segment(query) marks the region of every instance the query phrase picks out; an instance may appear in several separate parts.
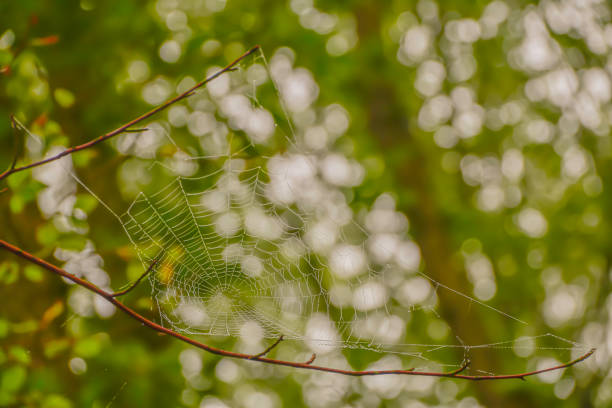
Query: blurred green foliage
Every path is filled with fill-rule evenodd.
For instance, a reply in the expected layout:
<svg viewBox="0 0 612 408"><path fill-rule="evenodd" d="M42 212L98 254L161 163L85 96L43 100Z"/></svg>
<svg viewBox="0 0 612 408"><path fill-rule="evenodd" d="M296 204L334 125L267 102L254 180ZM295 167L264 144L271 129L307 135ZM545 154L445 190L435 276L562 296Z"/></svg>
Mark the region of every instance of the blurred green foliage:
<svg viewBox="0 0 612 408"><path fill-rule="evenodd" d="M473 293L465 268L466 254L485 253L492 263L498 290L491 304L529 323L526 328L508 320L490 319L460 298L440 293L442 313L450 328L448 342L454 334L468 344L487 344L491 338L515 338L553 331L563 337L598 346L610 340L610 272L611 146L609 132L580 129L580 147L587 152L591 171L577 180L566 181L560 194L550 180L561 177L563 162L552 143L522 145L526 177L518 182L522 205L535 207L547 219L547 234L533 238L517 228L518 206L483 212L478 203L478 187L467 182L460 165L467 155L501 157L516 139L516 127L506 126L496 130L487 127L447 149L434 142L431 131L423 130L418 118L425 97L416 90L417 66L398 62L401 35L429 2L370 2L353 0L313 5L336 19L335 29L321 34L307 27L297 11L308 1L274 2L256 0L158 1L76 1L8 0L0 4L0 167L9 167L15 151L24 152L25 135L10 128L11 113L44 141L44 150L87 142L151 108L141 97L145 81L162 75L174 86L187 76L200 80L210 66L223 66L257 42L268 56L281 46L295 50L296 64L310 70L320 89L318 105L341 104L352 119L348 133L337 141L334 149L356 158L366 169L365 181L353 192L352 207L365 209L381 192L390 192L411 222L411 234L421 248L427 274L462 293ZM220 363L216 356L201 354L201 375L188 379L180 358L186 346L149 331L121 315L105 320L92 311L86 317L72 311L73 287L39 269L0 252L0 406L59 407L208 406L216 397L230 406L258 406L256 402L244 403L236 395L257 391L271 397L273 406L316 406L316 397L307 397L309 375L281 368L258 378L243 378L239 384L222 380L215 372ZM87 191L70 192L82 216L68 215L75 228L69 232L41 210L36 199L46 186L27 171L13 175L0 185L0 237L57 264L56 249L82 251L93 240L114 288L136 279L142 270L121 228L109 225L105 211ZM423 405L474 406L476 400L488 407L611 406L610 363L601 359L563 374L575 388L566 395L552 384L535 379L526 382L456 383L456 393L446 402L443 381L423 394L406 390L399 399L373 397L359 382L337 405L402 407L420 401ZM467 82L483 105L520 97L530 75L509 65L506 56L519 40L512 27L472 47L478 70ZM113 208L125 208L129 200L118 192L125 160L108 142L71 157L80 177ZM581 294L581 312L553 329L542 313L555 292L547 282L571 283ZM489 1L437 1L438 25L462 17L479 18ZM593 53L580 36L557 36L564 50L583 59L575 68L605 66L610 55ZM517 372L525 369L525 362L511 352L487 348L480 357L494 372ZM144 286L125 298L134 307L154 318L153 305ZM171 64L160 57L160 45L172 38L181 39L181 55ZM545 103L524 105L528 111L556 123L562 110ZM363 368L381 356L349 350L344 355L355 368ZM170 9L184 10L189 30L174 29L167 17ZM533 1L510 1L511 19L538 7ZM148 70L141 81L130 80L129 66L143 60ZM431 342L425 327L412 336L417 343ZM202 339L231 350L233 340ZM447 80L442 90L449 93L457 84ZM609 4L600 1L601 9L610 12ZM334 40L348 48L336 48Z"/></svg>

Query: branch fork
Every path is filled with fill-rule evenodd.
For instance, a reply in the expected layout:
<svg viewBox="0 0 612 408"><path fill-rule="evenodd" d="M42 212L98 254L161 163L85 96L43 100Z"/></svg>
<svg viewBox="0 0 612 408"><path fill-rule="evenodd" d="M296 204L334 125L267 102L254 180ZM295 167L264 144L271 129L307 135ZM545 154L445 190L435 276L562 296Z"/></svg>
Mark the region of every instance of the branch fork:
<svg viewBox="0 0 612 408"><path fill-rule="evenodd" d="M142 279L148 275L157 263L158 261L156 258L150 265L146 271L134 282L129 286L126 289L112 293L110 296L114 298L117 297L124 295L128 293L132 290L140 283Z"/></svg>
<svg viewBox="0 0 612 408"><path fill-rule="evenodd" d="M137 132L145 129L130 129L135 125L143 121L164 110L174 104L194 94L195 91L220 76L224 73L233 71L237 69L235 66L261 48L257 45L247 51L228 65L214 74L206 78L178 96L170 99L158 106L121 126L116 129L80 145L71 147L55 155L42 160L18 167L15 166L17 161L17 154L12 164L8 169L0 174L0 180L4 179L12 174L48 163L82 150L90 148L106 140L125 132ZM11 120L13 128L15 128L15 118L11 114Z"/></svg>
<svg viewBox="0 0 612 408"><path fill-rule="evenodd" d="M258 354L252 356L251 359L257 359L266 355L271 351L283 341L284 337L282 334L275 342L262 352Z"/></svg>

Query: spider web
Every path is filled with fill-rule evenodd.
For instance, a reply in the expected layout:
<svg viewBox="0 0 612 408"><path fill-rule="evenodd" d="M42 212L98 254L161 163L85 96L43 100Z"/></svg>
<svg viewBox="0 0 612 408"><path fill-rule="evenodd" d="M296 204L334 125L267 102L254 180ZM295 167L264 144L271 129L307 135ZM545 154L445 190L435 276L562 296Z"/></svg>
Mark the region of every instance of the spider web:
<svg viewBox="0 0 612 408"><path fill-rule="evenodd" d="M150 277L152 296L163 325L183 333L248 338L283 338L305 344L312 351L323 352L339 348L351 348L409 355L427 361L440 361L428 354L459 347L465 351L482 348L515 349L528 348L582 352L590 348L550 333L480 345L448 344L423 344L406 328L411 319L423 322L444 321L437 312L439 290L447 290L464 299L467 305L475 305L513 323L527 324L518 318L444 285L420 270L419 248L404 231L393 243L375 238L377 220L369 215L380 210L400 224L405 221L388 201L382 200L369 209L354 209L347 198L359 179L340 186L325 179L320 169L325 151L314 149L304 143L304 132L290 120L300 116L286 107L291 94L282 78L292 75L290 58L268 64L262 52L231 73L227 73L188 100L192 112L204 112L186 135L157 122L147 125L150 131L122 135L117 143L122 152L138 155L142 139L159 134L178 150L171 159L162 160L154 154L148 169L153 183L143 188L123 214L117 215L77 177L77 181L117 216L146 269L155 261ZM355 165L343 160L343 166L358 174Z"/></svg>

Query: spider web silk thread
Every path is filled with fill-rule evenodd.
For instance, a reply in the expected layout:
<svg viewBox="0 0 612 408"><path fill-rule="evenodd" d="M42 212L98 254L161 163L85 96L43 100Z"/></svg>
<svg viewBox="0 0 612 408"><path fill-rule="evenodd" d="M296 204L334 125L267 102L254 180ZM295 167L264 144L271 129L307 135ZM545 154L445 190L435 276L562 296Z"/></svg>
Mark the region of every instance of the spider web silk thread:
<svg viewBox="0 0 612 408"><path fill-rule="evenodd" d="M145 268L154 260L158 260L150 279L156 304L163 324L183 333L242 337L246 326L257 324L263 338L276 338L282 335L285 339L304 342L311 347L360 349L406 355L429 362L425 354L449 348L476 349L483 348L516 349L519 341L557 340L561 346L534 346L539 349L558 350L585 350L590 347L548 333L541 335L479 345L409 343L399 339L387 344L378 333L396 318L402 319L404 329L410 313L417 311L435 315L435 294L438 289L448 290L507 319L526 324L522 320L438 282L419 270L403 271L405 275L421 277L432 284L429 298L406 311L394 300L386 276L399 266L372 262L367 255L369 233L352 215L349 221L343 220L333 225L336 243L360 250L367 258L362 271L345 279L337 277L331 269L329 252L320 254L307 242L308 231L321 221L316 208L301 208L296 203L286 204L274 199L270 193L272 183L286 180L288 190L300 196L302 185L293 186L289 175L258 165L249 168L236 156L244 152L248 145L232 154L231 140L227 146L225 166L200 177L178 177L156 193L148 195L141 191L124 214L118 214L61 161L63 169L118 220L134 245ZM335 285L351 292L354 301L359 290L367 296L364 286L386 290L384 302L375 307L353 307L335 304L329 299ZM271 81L289 128L289 135L282 134L289 145L288 154L306 158L305 165L316 173L316 158L301 153L296 134L277 84ZM187 156L186 161L217 159L223 155ZM268 75L274 77L262 52L260 58ZM260 107L254 84L250 102ZM263 157L268 163L279 156ZM177 145L167 131L164 136ZM169 168L156 160L155 165ZM28 132L39 144L39 139ZM320 338L312 333L323 333ZM334 221L332 216L324 221Z"/></svg>

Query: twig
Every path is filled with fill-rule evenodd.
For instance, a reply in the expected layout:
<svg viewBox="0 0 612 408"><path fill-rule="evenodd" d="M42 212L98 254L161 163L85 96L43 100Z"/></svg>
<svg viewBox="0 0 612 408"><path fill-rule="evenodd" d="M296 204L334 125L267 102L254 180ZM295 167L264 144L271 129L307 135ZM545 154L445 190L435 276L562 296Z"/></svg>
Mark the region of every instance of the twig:
<svg viewBox="0 0 612 408"><path fill-rule="evenodd" d="M116 129L92 140L86 143L69 148L55 155L42 160L25 165L20 167L12 168L0 174L0 181L14 173L42 165L59 159L63 157L88 148L122 133L134 125L143 121L174 104L192 95L195 91L226 72L231 71L237 64L261 48L257 45L252 48L243 54L224 68L212 75L206 78L183 93L167 101L146 113L128 122Z"/></svg>
<svg viewBox="0 0 612 408"><path fill-rule="evenodd" d="M309 365L313 363L315 361L316 357L316 353L313 353L308 361L307 361L303 364Z"/></svg>
<svg viewBox="0 0 612 408"><path fill-rule="evenodd" d="M469 359L466 359L459 368L453 371L448 373L449 376L455 376L458 374L459 374L469 367L470 363L471 363Z"/></svg>
<svg viewBox="0 0 612 408"><path fill-rule="evenodd" d="M271 351L283 340L284 336L282 334L275 342L262 352L256 355L254 355L253 354L252 359L254 359L265 356L266 355Z"/></svg>
<svg viewBox="0 0 612 408"><path fill-rule="evenodd" d="M93 284L47 262L27 252L0 239L0 248L8 251L55 274L65 278L102 297L115 306L124 313L148 327L160 333L166 334L198 348L217 355L238 359L258 361L269 364L338 374L350 376L362 376L389 375L393 374L438 377L448 377L476 381L488 380L521 379L546 372L560 370L574 365L587 359L595 352L594 348L577 358L569 362L552 367L534 371L503 375L488 375L482 376L457 374L457 369L453 372L435 372L408 370L368 370L362 371L346 370L297 362L260 357L247 354L220 349L197 341L158 324L141 315L115 298L112 293L107 292Z"/></svg>
<svg viewBox="0 0 612 408"><path fill-rule="evenodd" d="M115 292L111 294L111 297L118 297L126 294L135 288L140 282L144 277L148 275L156 264L157 264L158 260L156 258L150 265L144 273L134 282L127 288L123 290Z"/></svg>
<svg viewBox="0 0 612 408"><path fill-rule="evenodd" d="M133 129L126 129L122 132L125 133L136 133L149 130L148 128L135 128Z"/></svg>

